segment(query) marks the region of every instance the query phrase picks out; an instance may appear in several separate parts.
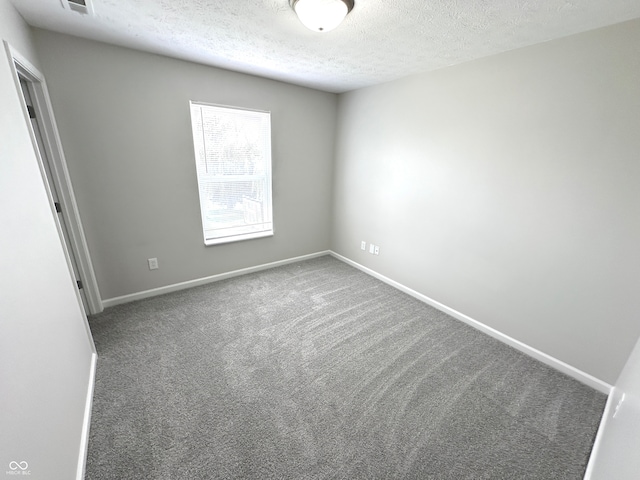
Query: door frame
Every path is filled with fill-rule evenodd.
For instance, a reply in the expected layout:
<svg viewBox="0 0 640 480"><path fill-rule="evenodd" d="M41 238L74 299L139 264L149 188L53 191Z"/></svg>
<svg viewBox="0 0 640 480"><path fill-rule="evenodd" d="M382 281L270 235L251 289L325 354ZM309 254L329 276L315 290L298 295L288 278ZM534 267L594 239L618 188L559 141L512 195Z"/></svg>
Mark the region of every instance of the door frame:
<svg viewBox="0 0 640 480"><path fill-rule="evenodd" d="M51 180L60 198L61 208L67 227L69 241L73 252L69 252L65 243L62 229L53 200L52 193L47 180L46 171L31 124L25 102L20 103L33 145L43 181L71 275L74 276L70 255L71 253L75 258L90 314L100 313L104 309L90 255L71 182L48 91L44 77L37 68L18 52L5 40L4 43L19 98L24 98L20 82L20 75L32 85L32 100L36 114L41 121L41 135L52 176ZM76 292L80 306L84 309L77 287Z"/></svg>

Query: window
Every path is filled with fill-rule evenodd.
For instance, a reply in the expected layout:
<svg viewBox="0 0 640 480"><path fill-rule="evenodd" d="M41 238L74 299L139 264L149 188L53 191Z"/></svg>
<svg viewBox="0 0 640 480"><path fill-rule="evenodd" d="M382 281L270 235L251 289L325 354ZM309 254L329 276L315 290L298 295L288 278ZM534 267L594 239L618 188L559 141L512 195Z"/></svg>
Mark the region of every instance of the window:
<svg viewBox="0 0 640 480"><path fill-rule="evenodd" d="M201 212L205 244L210 245L273 235L271 176L271 142L270 113L191 102L191 115Z"/></svg>

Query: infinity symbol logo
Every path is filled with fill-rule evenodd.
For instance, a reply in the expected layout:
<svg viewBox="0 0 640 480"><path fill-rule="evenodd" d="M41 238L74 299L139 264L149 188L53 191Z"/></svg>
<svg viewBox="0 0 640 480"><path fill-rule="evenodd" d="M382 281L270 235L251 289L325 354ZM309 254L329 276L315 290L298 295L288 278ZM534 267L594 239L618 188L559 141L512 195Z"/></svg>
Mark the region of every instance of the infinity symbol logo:
<svg viewBox="0 0 640 480"><path fill-rule="evenodd" d="M12 461L9 464L9 468L14 471L18 469L23 470L27 470L29 464L25 461L20 462Z"/></svg>

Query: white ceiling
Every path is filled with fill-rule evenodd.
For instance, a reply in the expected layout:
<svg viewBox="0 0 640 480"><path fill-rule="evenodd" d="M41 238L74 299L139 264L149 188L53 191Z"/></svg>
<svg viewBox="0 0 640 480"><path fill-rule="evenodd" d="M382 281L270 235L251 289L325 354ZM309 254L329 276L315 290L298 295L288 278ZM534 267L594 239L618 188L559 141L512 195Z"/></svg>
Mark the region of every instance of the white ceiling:
<svg viewBox="0 0 640 480"><path fill-rule="evenodd" d="M428 71L640 17L640 0L356 0L354 9L336 30L324 34L311 32L301 25L287 0L92 0L94 15L86 16L63 8L60 0L11 0L29 25L68 34L228 69L262 76L336 93L385 82L415 73Z"/></svg>

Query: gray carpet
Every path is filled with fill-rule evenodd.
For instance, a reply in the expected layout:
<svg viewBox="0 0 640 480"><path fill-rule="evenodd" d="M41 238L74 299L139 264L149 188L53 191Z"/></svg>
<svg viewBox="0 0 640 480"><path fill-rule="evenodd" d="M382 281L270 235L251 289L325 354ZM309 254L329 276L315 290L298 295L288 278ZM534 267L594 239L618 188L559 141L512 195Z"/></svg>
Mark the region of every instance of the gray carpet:
<svg viewBox="0 0 640 480"><path fill-rule="evenodd" d="M606 397L456 320L329 256L111 308L89 320L99 354L86 474L88 479L394 479L582 479Z"/></svg>

